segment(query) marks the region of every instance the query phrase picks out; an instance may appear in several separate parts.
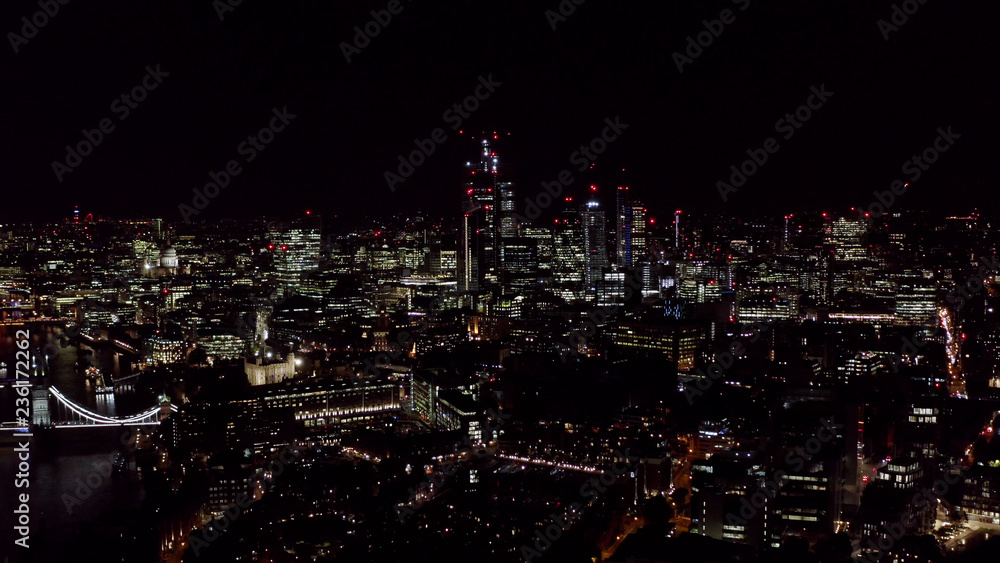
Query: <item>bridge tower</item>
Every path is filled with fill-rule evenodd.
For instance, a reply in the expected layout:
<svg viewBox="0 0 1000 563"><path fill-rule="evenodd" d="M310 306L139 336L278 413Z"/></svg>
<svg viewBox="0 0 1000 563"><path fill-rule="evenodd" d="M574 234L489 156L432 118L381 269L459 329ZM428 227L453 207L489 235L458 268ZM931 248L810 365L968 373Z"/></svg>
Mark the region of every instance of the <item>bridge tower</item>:
<svg viewBox="0 0 1000 563"><path fill-rule="evenodd" d="M158 399L159 408L160 408L159 416L159 420L161 421L167 418L173 412L170 398L164 394L161 394Z"/></svg>
<svg viewBox="0 0 1000 563"><path fill-rule="evenodd" d="M49 407L49 392L48 388L43 386L39 387L35 386L32 390L32 422L33 426L47 428L52 426L51 417Z"/></svg>

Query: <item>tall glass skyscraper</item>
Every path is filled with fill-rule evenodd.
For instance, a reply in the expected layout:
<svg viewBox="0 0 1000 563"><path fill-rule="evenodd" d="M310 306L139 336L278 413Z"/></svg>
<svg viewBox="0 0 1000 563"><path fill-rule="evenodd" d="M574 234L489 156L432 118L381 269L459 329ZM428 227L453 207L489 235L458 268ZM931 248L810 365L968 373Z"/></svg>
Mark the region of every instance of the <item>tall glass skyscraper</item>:
<svg viewBox="0 0 1000 563"><path fill-rule="evenodd" d="M646 253L646 209L642 203L631 200L628 196L628 186L619 186L617 191L616 228L616 264L620 267L633 268L638 262L640 257Z"/></svg>
<svg viewBox="0 0 1000 563"><path fill-rule="evenodd" d="M321 243L321 217L310 213L305 217L286 223L272 223L269 227L268 237L269 241L268 250L273 253L273 262L276 280L284 294L296 291L302 283L306 273L317 270L319 266Z"/></svg>
<svg viewBox="0 0 1000 563"><path fill-rule="evenodd" d="M616 246L615 259L616 264L619 268L625 266L626 248L630 247L631 230L627 211L628 193L629 188L626 186L618 186L616 194L615 239Z"/></svg>
<svg viewBox="0 0 1000 563"><path fill-rule="evenodd" d="M516 219L513 183L504 179L499 156L494 148L499 135L485 135L479 142L479 162L468 162L464 190L461 224L462 236L459 251L459 288L465 292L497 287L502 267L502 253L500 248L504 238L512 238L518 235Z"/></svg>
<svg viewBox="0 0 1000 563"><path fill-rule="evenodd" d="M864 243L868 228L868 222L864 217L838 217L827 222L824 231L824 243L834 247L836 261L854 261L865 260L868 256L868 250Z"/></svg>
<svg viewBox="0 0 1000 563"><path fill-rule="evenodd" d="M587 260L586 258L584 226L580 211L573 207L567 206L557 219L553 230L554 240L553 276L556 288L556 292L568 301L583 299L585 294L584 285ZM566 198L569 202L572 198Z"/></svg>
<svg viewBox="0 0 1000 563"><path fill-rule="evenodd" d="M602 270L609 266L606 238L607 227L605 213L596 199L596 186L591 186L591 200L586 203L581 213L583 222L584 234L584 245L586 256L585 280L588 288L595 287L596 282L602 279Z"/></svg>

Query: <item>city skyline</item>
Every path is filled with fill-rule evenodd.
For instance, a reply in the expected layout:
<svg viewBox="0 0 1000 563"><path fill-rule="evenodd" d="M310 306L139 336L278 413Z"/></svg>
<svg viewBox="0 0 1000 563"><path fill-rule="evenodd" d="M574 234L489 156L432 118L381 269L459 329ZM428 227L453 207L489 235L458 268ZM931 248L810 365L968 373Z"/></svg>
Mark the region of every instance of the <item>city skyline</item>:
<svg viewBox="0 0 1000 563"><path fill-rule="evenodd" d="M436 563L974 563L998 560L1000 535L1000 216L995 207L999 35L996 4L901 0L781 3L752 0L644 3L571 0L496 3L412 0L158 3L9 0L1 5L4 146L0 156L0 423L0 560L9 561Z"/></svg>

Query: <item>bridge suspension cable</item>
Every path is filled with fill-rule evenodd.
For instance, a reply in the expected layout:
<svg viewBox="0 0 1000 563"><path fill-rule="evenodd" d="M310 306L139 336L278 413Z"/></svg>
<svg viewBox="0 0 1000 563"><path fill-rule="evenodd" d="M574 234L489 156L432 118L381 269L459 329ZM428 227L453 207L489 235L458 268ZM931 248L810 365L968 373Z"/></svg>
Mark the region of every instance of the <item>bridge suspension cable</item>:
<svg viewBox="0 0 1000 563"><path fill-rule="evenodd" d="M66 397L53 386L48 389L56 399L58 403L81 418L86 420L93 424L110 425L133 424L145 422L149 419L155 419L156 415L160 412L160 406L154 406L141 413L128 417L110 417L93 412L73 402ZM171 411L175 412L178 410L176 406L170 405Z"/></svg>

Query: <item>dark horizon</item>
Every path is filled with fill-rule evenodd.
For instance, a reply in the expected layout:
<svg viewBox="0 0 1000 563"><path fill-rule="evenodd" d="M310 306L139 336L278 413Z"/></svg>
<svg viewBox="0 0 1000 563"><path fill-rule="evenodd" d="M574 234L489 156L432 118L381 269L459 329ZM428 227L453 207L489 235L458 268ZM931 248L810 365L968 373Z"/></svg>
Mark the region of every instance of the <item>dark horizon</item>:
<svg viewBox="0 0 1000 563"><path fill-rule="evenodd" d="M472 131L511 131L503 158L512 168L519 207L566 168L576 174L575 188L597 183L606 193L624 180L651 209L698 208L710 212L767 212L777 203L784 209L864 205L902 175L901 165L932 143L940 126L961 135L955 150L940 156L898 204L960 212L987 201L996 169L989 135L997 128L996 73L988 71L998 41L990 28L990 7L926 2L886 39L877 22L892 20L894 2L794 7L742 0L656 8L585 1L553 29L544 13L560 4L504 5L404 2L388 24L347 62L342 45L388 4L349 8L312 1L274 7L244 3L218 15L211 1L188 7L66 4L24 44L8 36L6 77L11 86L5 117L13 140L0 157L10 193L45 194L41 201L0 209L2 221L59 216L76 205L112 216L148 215L179 221L178 206L237 154L241 141L267 124L275 107L296 116L197 218L297 213L308 208L322 214L379 215L420 208L444 218L458 214L462 166L476 151L464 138ZM715 185L772 136L781 147L741 189L724 203ZM405 182L389 190L383 175L437 127L448 137ZM618 117L629 128L597 158L595 169L577 173L569 155L601 133L605 119ZM65 160L65 145L79 142L106 117L115 125L93 152L59 182L51 163ZM777 120L807 102L812 86L834 93L787 141L775 132ZM729 8L734 20L679 73L674 55ZM462 124L460 136L443 112L470 94L490 74L499 85ZM166 75L128 115L112 102L158 65ZM40 10L38 2L15 2L0 9L6 32L22 34L22 20Z"/></svg>

